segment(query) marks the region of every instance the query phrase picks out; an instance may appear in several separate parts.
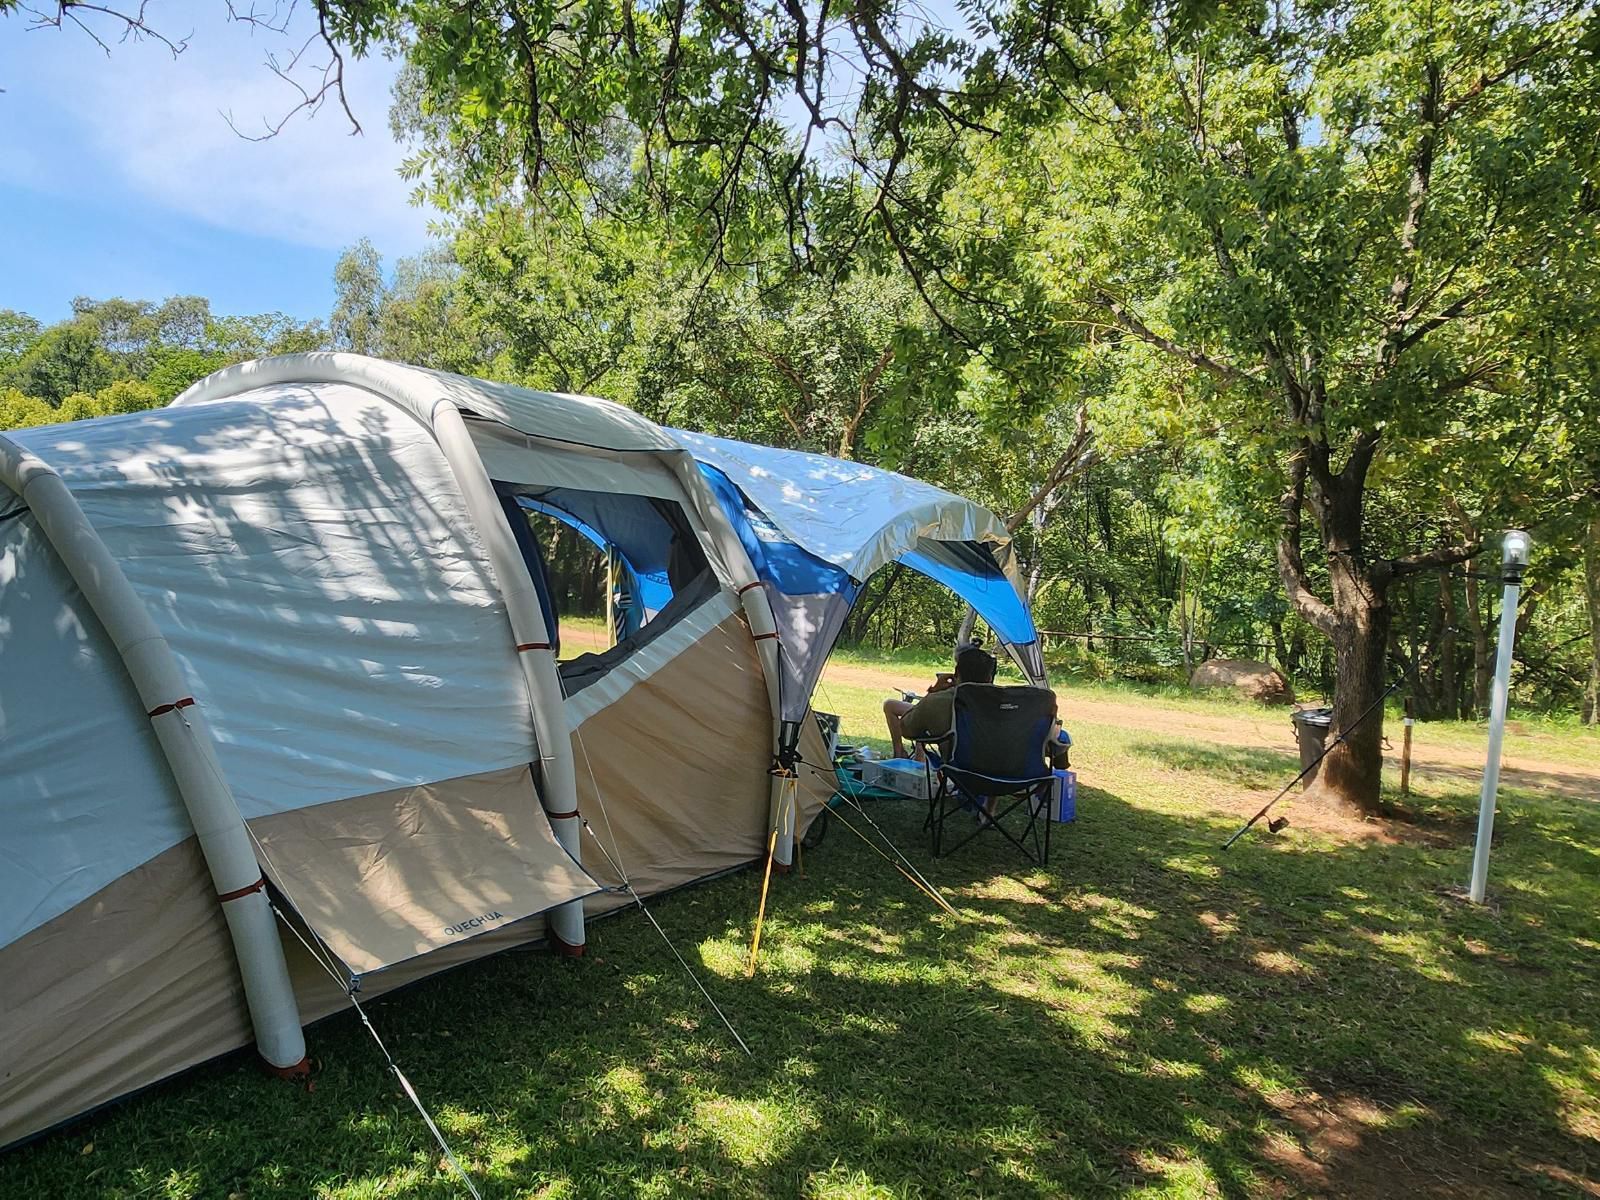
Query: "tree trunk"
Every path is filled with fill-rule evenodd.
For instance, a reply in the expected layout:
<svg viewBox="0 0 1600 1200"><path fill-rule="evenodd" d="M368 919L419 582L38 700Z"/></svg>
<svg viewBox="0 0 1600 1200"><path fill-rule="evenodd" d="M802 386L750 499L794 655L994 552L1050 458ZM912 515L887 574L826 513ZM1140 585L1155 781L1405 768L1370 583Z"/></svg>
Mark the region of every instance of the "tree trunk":
<svg viewBox="0 0 1600 1200"><path fill-rule="evenodd" d="M857 603L847 622L847 635L851 644L860 644L864 639L868 628L873 618L887 599L904 570L903 565L897 562L890 565L882 574L882 580L876 595L858 597Z"/></svg>
<svg viewBox="0 0 1600 1200"><path fill-rule="evenodd" d="M1270 619L1269 624L1273 639L1273 650L1279 670L1288 678L1292 678L1294 673L1291 666L1289 652L1285 639L1282 618L1274 614Z"/></svg>
<svg viewBox="0 0 1600 1200"><path fill-rule="evenodd" d="M1332 557L1333 608L1337 620L1331 636L1335 654L1335 679L1333 717L1328 736L1330 744L1348 730L1345 740L1328 753L1320 768L1317 787L1337 801L1369 814L1380 811L1383 711L1377 702L1385 687L1385 669L1391 614L1384 591L1347 564L1348 557Z"/></svg>
<svg viewBox="0 0 1600 1200"><path fill-rule="evenodd" d="M955 640L956 649L970 642L972 638L978 616L977 611L969 605L958 629ZM1031 594L1029 598L1031 604Z"/></svg>
<svg viewBox="0 0 1600 1200"><path fill-rule="evenodd" d="M1487 716L1490 682L1493 670L1493 657L1490 646L1488 628L1480 603L1478 581L1469 569L1466 579L1466 612L1473 652L1473 684L1470 709L1462 713L1465 718Z"/></svg>
<svg viewBox="0 0 1600 1200"><path fill-rule="evenodd" d="M1589 681L1585 700L1584 721L1590 725L1600 725L1600 510L1590 517L1584 558L1587 611L1590 622L1591 660Z"/></svg>
<svg viewBox="0 0 1600 1200"><path fill-rule="evenodd" d="M1181 646L1185 678L1190 678L1193 673L1191 631L1188 608L1187 587L1187 560L1180 557L1178 573L1178 596Z"/></svg>
<svg viewBox="0 0 1600 1200"><path fill-rule="evenodd" d="M1377 446L1379 434L1365 431L1356 438L1343 471L1332 471L1327 444L1304 437L1289 463L1288 488L1281 498L1282 528L1277 550L1279 571L1289 600L1303 618L1328 637L1335 654L1333 717L1328 735L1328 747L1317 777L1316 791L1340 804L1370 815L1381 812L1382 704L1391 619L1388 596L1395 575L1392 561L1368 562L1362 540L1366 474ZM1311 585L1301 549L1302 516L1307 504L1307 481L1311 482L1311 509L1318 524L1331 591L1331 602L1318 596Z"/></svg>
<svg viewBox="0 0 1600 1200"><path fill-rule="evenodd" d="M1447 574L1440 577L1440 603L1443 620L1441 635L1439 668L1440 674L1440 711L1447 717L1453 719L1458 715L1460 703L1457 672L1458 668L1456 639L1459 617L1452 578Z"/></svg>

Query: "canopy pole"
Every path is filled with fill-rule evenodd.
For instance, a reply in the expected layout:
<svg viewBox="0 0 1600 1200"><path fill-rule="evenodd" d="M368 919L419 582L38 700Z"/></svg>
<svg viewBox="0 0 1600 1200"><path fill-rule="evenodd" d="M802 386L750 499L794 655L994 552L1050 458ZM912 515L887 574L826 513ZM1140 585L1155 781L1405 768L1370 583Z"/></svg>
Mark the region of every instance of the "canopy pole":
<svg viewBox="0 0 1600 1200"><path fill-rule="evenodd" d="M753 977L757 968L770 882L775 863L775 847L786 818L785 810L792 807L789 802L797 785L797 777L792 769L774 767L773 772L778 798L770 829L758 909L746 972L747 977Z"/></svg>
<svg viewBox="0 0 1600 1200"><path fill-rule="evenodd" d="M109 636L138 693L193 826L231 936L259 1053L274 1070L288 1074L303 1074L309 1069L301 1021L261 870L247 828L216 757L213 737L176 657L119 566L62 479L52 467L11 440L0 435L0 481L19 495Z"/></svg>
<svg viewBox="0 0 1600 1200"><path fill-rule="evenodd" d="M531 578L522 559L490 479L455 402L443 398L434 404L430 421L442 453L455 478L471 518L484 543L506 609L517 657L528 692L539 757L538 797L558 841L577 862L581 863L581 834L572 739L550 633ZM573 900L551 911L546 921L550 939L559 954L582 955L585 944L583 901Z"/></svg>

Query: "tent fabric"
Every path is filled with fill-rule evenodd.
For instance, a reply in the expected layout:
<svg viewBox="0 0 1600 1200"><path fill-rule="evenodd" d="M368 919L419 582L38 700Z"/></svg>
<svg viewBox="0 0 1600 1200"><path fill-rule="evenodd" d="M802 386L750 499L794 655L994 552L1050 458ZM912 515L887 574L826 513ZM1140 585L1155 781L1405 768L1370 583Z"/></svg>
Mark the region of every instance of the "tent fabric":
<svg viewBox="0 0 1600 1200"><path fill-rule="evenodd" d="M747 627L729 606L714 623L717 608L708 603L694 613L701 631L688 646L633 683L619 698L596 710L584 705L587 690L566 703L573 724L580 804L602 842L636 888L646 895L749 862L764 851L769 814L764 790L771 759L771 721L761 669ZM801 830L832 792L807 773L801 775ZM730 786L730 780L760 780L761 803L752 805L748 793ZM605 884L621 883L606 858L587 866ZM805 747L822 762L826 755L818 739Z"/></svg>
<svg viewBox="0 0 1600 1200"><path fill-rule="evenodd" d="M721 508L730 521L761 578L783 595L841 594L853 601L859 586L847 570L817 556L785 535L760 508L756 507L721 468L701 460L700 468Z"/></svg>
<svg viewBox="0 0 1600 1200"><path fill-rule="evenodd" d="M474 446L491 478L506 484L542 488L556 487L620 495L678 499L683 492L674 474L653 455L634 453L624 455L577 446L556 445L497 423L475 420L468 427Z"/></svg>
<svg viewBox="0 0 1600 1200"><path fill-rule="evenodd" d="M451 401L466 412L492 419L512 429L574 446L626 451L672 451L678 445L661 427L622 405L594 397L546 392L345 353L316 352L262 359L226 368L207 377L173 402L174 407L208 403L260 389L263 394L330 380L393 398L422 420L439 400Z"/></svg>
<svg viewBox="0 0 1600 1200"><path fill-rule="evenodd" d="M970 542L945 542L922 538L912 548L902 552L898 561L903 565L947 587L979 613L998 637L1011 644L1026 644L1036 640L1037 635L1026 603L996 562L988 545Z"/></svg>
<svg viewBox="0 0 1600 1200"><path fill-rule="evenodd" d="M251 1028L224 918L193 833L0 950L0 1146L251 1041Z"/></svg>
<svg viewBox="0 0 1600 1200"><path fill-rule="evenodd" d="M357 976L391 966L495 925L509 923L595 893L600 888L556 841L536 797L527 764L470 778L410 788L284 812L252 821L250 827L265 857L268 875L338 958Z"/></svg>
<svg viewBox="0 0 1600 1200"><path fill-rule="evenodd" d="M549 635L553 654L559 658L561 652L558 614L552 594L548 568L543 552L514 495L500 491L498 496L502 511L534 588L544 625Z"/></svg>
<svg viewBox="0 0 1600 1200"><path fill-rule="evenodd" d="M141 701L115 650L31 515L6 522L0 549L0 760L0 948L60 916L132 869L194 835L186 810L171 790L169 773L148 723L117 718L142 711ZM0 511L13 495L0 487Z"/></svg>
<svg viewBox="0 0 1600 1200"><path fill-rule="evenodd" d="M800 721L832 648L864 581L880 567L896 561L952 589L988 622L1033 683L1044 682L1042 654L1029 610L1004 559L995 550L1009 550L1009 536L993 513L965 499L928 484L863 464L676 430L674 434L696 457L716 499L735 528L768 593L780 635L780 704L784 721Z"/></svg>
<svg viewBox="0 0 1600 1200"><path fill-rule="evenodd" d="M505 611L447 466L426 429L369 393L343 384L280 389L268 406L253 399L26 430L9 435L57 469L175 651L217 737L219 758L244 817L251 819L391 788L421 785L526 764L537 756L526 692L506 632ZM38 821L38 834L21 843L29 869L0 872L0 942L15 937L185 838L190 830L146 723L126 720L141 708L99 624L26 523L5 542L9 576L0 591L0 622L57 623L38 591L66 603L58 634L44 646L7 635L0 693L6 732L6 773L48 801L32 816L7 782L6 820ZM66 697L84 702L38 704L38 685L71 662ZM114 807L128 808L128 819L85 820Z"/></svg>
<svg viewBox="0 0 1600 1200"><path fill-rule="evenodd" d="M922 539L946 542L986 542L1008 547L1010 538L999 519L981 506L930 484L872 466L801 451L778 449L674 429L669 432L701 462L722 471L787 538L813 555L842 569L860 583Z"/></svg>
<svg viewBox="0 0 1600 1200"><path fill-rule="evenodd" d="M648 681L657 673L675 661L735 613L735 605L724 592L716 591L682 618L657 633L627 657L602 674L578 687L576 681L563 680L568 689L565 707L570 725L575 728L595 713L616 703L635 687ZM764 700L760 706L764 719L771 720ZM582 664L581 658L566 668Z"/></svg>
<svg viewBox="0 0 1600 1200"><path fill-rule="evenodd" d="M702 461L700 467L717 501L737 533L767 593L779 637L780 701L782 720L797 722L803 717L826 660L861 588L848 572L790 540L719 467Z"/></svg>
<svg viewBox="0 0 1600 1200"><path fill-rule="evenodd" d="M648 497L598 493L565 489L549 489L536 497L519 495L516 500L524 509L557 519L577 531L603 552L616 549L635 579L645 609L653 612L664 608L673 595L669 574L671 544L678 531Z"/></svg>

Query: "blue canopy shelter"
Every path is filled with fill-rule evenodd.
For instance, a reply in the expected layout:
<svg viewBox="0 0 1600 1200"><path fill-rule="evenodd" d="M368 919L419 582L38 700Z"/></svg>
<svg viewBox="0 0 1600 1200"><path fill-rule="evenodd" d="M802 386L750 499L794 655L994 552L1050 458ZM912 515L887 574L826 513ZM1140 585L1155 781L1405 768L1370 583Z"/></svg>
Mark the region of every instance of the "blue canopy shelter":
<svg viewBox="0 0 1600 1200"><path fill-rule="evenodd" d="M994 513L966 499L915 479L867 465L804 452L772 448L674 429L671 434L692 454L741 539L769 596L779 632L782 720L790 726L800 721L847 614L868 577L894 561L949 587L978 612L1031 682L1044 687L1045 675L1037 633L1016 578L1009 535Z"/></svg>

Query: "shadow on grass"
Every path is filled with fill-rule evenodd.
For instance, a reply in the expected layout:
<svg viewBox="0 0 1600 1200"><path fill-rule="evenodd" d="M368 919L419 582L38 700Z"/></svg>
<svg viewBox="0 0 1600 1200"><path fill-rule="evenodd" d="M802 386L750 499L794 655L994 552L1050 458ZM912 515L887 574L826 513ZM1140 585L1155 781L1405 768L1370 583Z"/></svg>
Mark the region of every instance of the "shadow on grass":
<svg viewBox="0 0 1600 1200"><path fill-rule="evenodd" d="M1236 784L1255 789L1276 789L1290 782L1300 771L1301 765L1296 755L1260 748L1173 741L1145 741L1130 745L1129 752L1172 770L1204 773L1210 780Z"/></svg>
<svg viewBox="0 0 1600 1200"><path fill-rule="evenodd" d="M1558 806L1547 821L1509 813L1495 869L1503 910L1463 909L1436 894L1457 873L1455 857L1406 846L1320 848L1282 837L1218 854L1219 820L1174 818L1085 787L1077 824L1059 827L1050 871L1031 870L987 837L952 857L927 862L919 805L884 802L870 811L888 833L945 888L965 919L945 918L874 854L839 828L774 893L761 972L746 980L739 966L757 900L751 875L734 876L661 900L654 910L751 1044L755 1058L742 1056L637 913L593 925L590 958L566 964L534 952L502 955L373 1004L374 1021L489 1196L804 1196L1321 1195L1506 1195L1592 1186L1597 1177L1596 943L1578 896L1595 894L1594 821ZM439 1199L462 1193L362 1031L343 1017L314 1030L316 1049L330 1064L310 1096L261 1077L240 1060L217 1064L0 1161L0 1195Z"/></svg>

